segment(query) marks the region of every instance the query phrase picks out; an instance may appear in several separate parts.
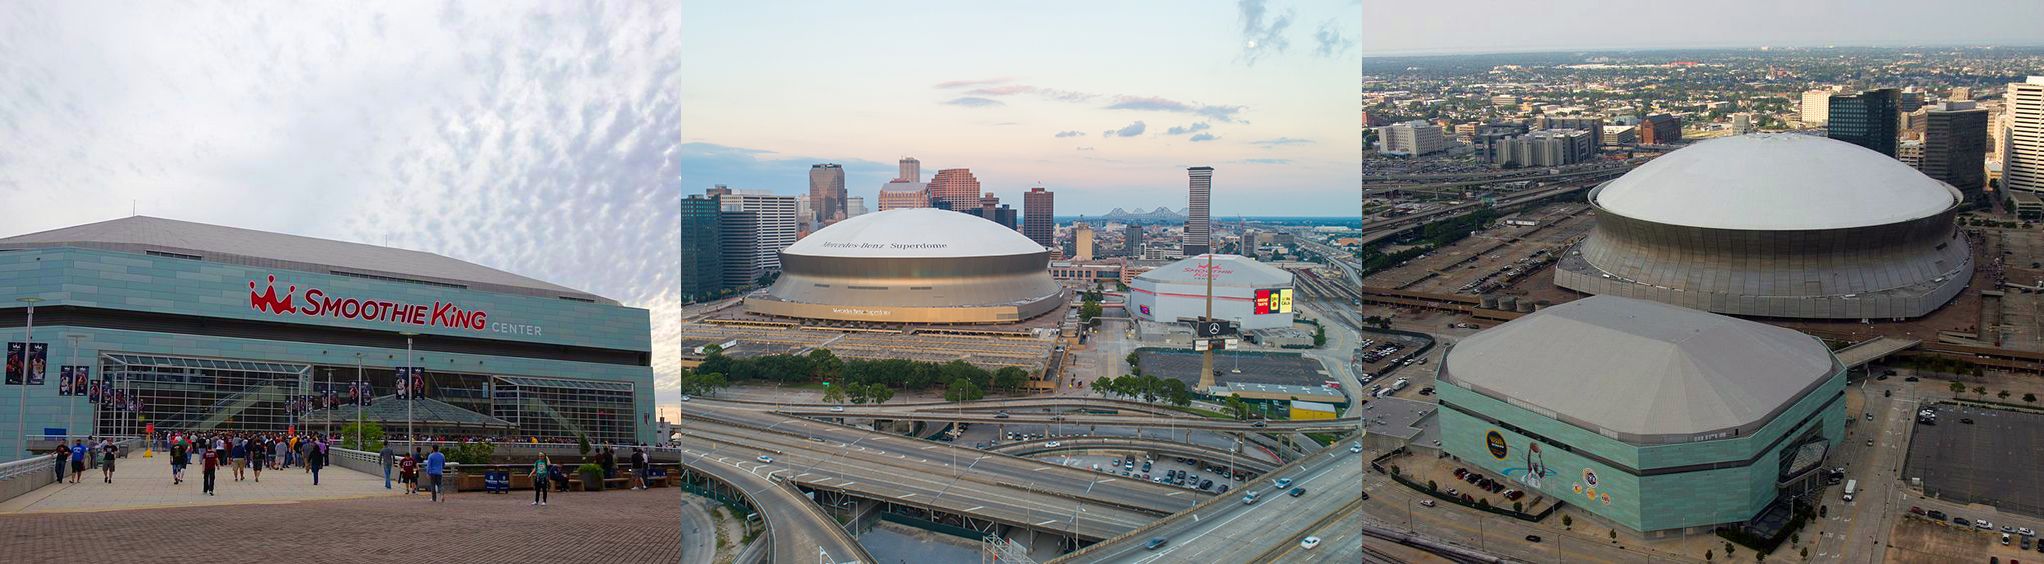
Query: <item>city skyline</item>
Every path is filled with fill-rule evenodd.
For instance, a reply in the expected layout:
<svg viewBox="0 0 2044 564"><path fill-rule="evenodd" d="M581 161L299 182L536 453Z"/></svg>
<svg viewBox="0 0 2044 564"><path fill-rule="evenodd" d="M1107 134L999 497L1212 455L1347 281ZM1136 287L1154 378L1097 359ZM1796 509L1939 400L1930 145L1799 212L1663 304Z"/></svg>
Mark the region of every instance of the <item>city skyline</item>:
<svg viewBox="0 0 2044 564"><path fill-rule="evenodd" d="M1515 18L1468 18L1465 13L1495 13L1526 8L1523 3L1481 0L1469 4L1468 10L1445 11L1432 4L1381 2L1369 4L1363 17L1369 22L1393 22L1397 25L1368 25L1360 47L1365 57L1440 54L1486 54L1715 48L1753 48L1942 46L2044 46L2044 37L2037 36L2034 22L2044 21L2044 4L2019 0L1974 0L1963 5L1924 9L1924 5L1896 0L1828 0L1784 3L1753 0L1716 1L1708 11L1677 3L1645 3L1614 11L1608 3L1568 0L1542 6L1548 12L1532 27ZM1648 32L1612 34L1613 30L1641 29L1647 22L1668 22ZM1808 25L1812 22L1838 20L1849 16L1852 25ZM1444 37L1478 38L1482 41L1440 41Z"/></svg>
<svg viewBox="0 0 2044 564"><path fill-rule="evenodd" d="M970 168L988 190L1010 201L1038 183L1060 193L1061 207L1072 213L1103 213L1113 208L1185 207L1182 169L1200 164L1224 168L1235 183L1216 191L1214 208L1225 215L1301 215L1287 210L1326 210L1350 206L1358 141L1342 117L1354 111L1350 73L1356 60L1360 2L1208 2L1160 12L1157 4L1086 6L1093 17L1073 19L1040 7L938 7L889 4L818 8L794 14L727 5L685 23L683 97L697 102L684 108L681 154L683 192L696 194L714 184L794 194L811 163L843 163L848 194L873 201L903 155L920 158L927 170ZM1073 64L1101 60L1102 54L1143 64ZM688 49L693 46L741 44L747 49ZM981 20L1007 22L993 28L958 24ZM915 34L873 33L883 29L913 29Z"/></svg>

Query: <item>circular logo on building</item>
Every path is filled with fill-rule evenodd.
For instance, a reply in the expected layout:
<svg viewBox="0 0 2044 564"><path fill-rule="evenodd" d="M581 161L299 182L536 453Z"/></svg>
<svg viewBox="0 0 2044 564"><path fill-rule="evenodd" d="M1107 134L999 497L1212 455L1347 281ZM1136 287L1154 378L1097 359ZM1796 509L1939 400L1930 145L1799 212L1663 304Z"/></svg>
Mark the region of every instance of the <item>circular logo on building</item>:
<svg viewBox="0 0 2044 564"><path fill-rule="evenodd" d="M1502 460L1506 458L1508 451L1507 445L1504 438L1501 433L1495 430L1490 430L1486 436L1486 444L1488 452L1495 458Z"/></svg>
<svg viewBox="0 0 2044 564"><path fill-rule="evenodd" d="M1585 468L1582 472L1582 479L1584 483L1593 488L1597 486L1599 482L1598 478L1593 469Z"/></svg>
<svg viewBox="0 0 2044 564"><path fill-rule="evenodd" d="M1610 496L1608 494L1608 493L1604 493L1599 496L1603 505L1609 506L1611 502Z"/></svg>

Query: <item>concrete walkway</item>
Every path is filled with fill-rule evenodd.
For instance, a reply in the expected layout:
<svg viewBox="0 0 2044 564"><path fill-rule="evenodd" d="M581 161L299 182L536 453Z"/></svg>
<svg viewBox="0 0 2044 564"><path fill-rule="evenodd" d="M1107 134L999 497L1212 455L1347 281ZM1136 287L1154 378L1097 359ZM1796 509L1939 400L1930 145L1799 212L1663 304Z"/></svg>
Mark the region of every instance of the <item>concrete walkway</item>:
<svg viewBox="0 0 2044 564"><path fill-rule="evenodd" d="M330 465L321 471L320 485L313 487L311 475L298 468L263 472L261 482L256 481L251 469L245 481L233 481L231 467L217 469L215 495L209 497L202 492L203 475L195 456L193 465L187 468L185 483L172 485L168 454L157 451L153 457L132 455L119 461L113 484L103 483L100 470L87 469L79 483L72 484L67 471L66 483L50 485L0 503L0 515L11 514L111 511L133 509L222 505L288 503L311 500L343 499L402 494L402 486L394 483L391 490L384 490L381 477Z"/></svg>

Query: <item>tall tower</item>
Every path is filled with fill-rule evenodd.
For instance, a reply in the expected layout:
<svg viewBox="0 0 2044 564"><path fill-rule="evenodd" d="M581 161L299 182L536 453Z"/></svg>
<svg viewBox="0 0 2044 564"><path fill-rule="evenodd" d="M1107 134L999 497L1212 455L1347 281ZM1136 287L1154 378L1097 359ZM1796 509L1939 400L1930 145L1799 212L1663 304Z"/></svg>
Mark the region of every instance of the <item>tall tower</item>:
<svg viewBox="0 0 2044 564"><path fill-rule="evenodd" d="M2025 82L2008 84L2005 98L2005 110L2009 126L2006 132L2006 149L2001 187L2011 190L2044 194L2044 76L2029 76Z"/></svg>
<svg viewBox="0 0 2044 564"><path fill-rule="evenodd" d="M914 183L921 183L920 170L920 161L912 157L903 157L899 162L899 178Z"/></svg>
<svg viewBox="0 0 2044 564"><path fill-rule="evenodd" d="M940 170L932 179L928 187L930 206L963 212L970 208L979 207L980 183L967 168Z"/></svg>
<svg viewBox="0 0 2044 564"><path fill-rule="evenodd" d="M1211 252L1210 210L1209 203L1213 168L1204 166L1189 168L1189 196L1188 215L1185 223L1182 247L1185 256L1192 257Z"/></svg>
<svg viewBox="0 0 2044 564"><path fill-rule="evenodd" d="M1866 91L1852 96L1834 96L1830 98L1827 132L1828 137L1852 143L1892 157L1897 155L1899 103L1899 89L1887 88Z"/></svg>
<svg viewBox="0 0 2044 564"><path fill-rule="evenodd" d="M717 198L698 195L691 195L681 200L680 217L680 292L684 298L709 294L726 288L722 276L722 241L720 225L719 204Z"/></svg>
<svg viewBox="0 0 2044 564"><path fill-rule="evenodd" d="M846 217L845 203L846 193L844 172L841 165L833 163L812 164L809 191L812 215L812 219L815 225L820 226L840 220Z"/></svg>
<svg viewBox="0 0 2044 564"><path fill-rule="evenodd" d="M1094 232L1088 223L1079 222L1074 225L1073 234L1075 245L1074 261L1091 261L1094 257L1093 245L1094 241Z"/></svg>
<svg viewBox="0 0 2044 564"><path fill-rule="evenodd" d="M724 281L731 286L742 286L754 283L762 274L780 271L780 251L798 239L798 215L795 197L755 191L736 191L718 197L720 208L720 226L724 247Z"/></svg>
<svg viewBox="0 0 2044 564"><path fill-rule="evenodd" d="M1985 184L1985 163L1987 150L1988 110L1976 108L1972 101L1944 102L1929 109L1926 115L1925 135L1919 169L1930 177L1950 184L1961 191L1969 203L1981 201Z"/></svg>
<svg viewBox="0 0 2044 564"><path fill-rule="evenodd" d="M1024 209L1023 234L1044 247L1051 247L1053 243L1054 227L1054 194L1039 186L1031 189L1024 197Z"/></svg>

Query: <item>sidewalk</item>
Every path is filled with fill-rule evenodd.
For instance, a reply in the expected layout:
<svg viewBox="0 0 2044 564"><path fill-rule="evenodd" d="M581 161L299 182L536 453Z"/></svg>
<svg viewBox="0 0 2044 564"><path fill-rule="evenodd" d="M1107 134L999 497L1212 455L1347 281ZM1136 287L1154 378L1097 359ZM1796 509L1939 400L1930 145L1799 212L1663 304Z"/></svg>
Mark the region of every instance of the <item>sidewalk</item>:
<svg viewBox="0 0 2044 564"><path fill-rule="evenodd" d="M113 484L103 483L98 469L87 469L79 484L71 484L68 471L65 484L53 484L0 503L0 514L87 512L150 508L280 503L330 499L342 499L401 494L401 485L393 484L393 489L385 491L381 478L337 466L329 466L321 471L321 485L313 486L310 474L297 467L276 471L264 471L261 482L255 482L253 471L248 471L248 480L233 482L231 468L223 467L217 470L215 496L203 496L203 475L196 458L192 466L187 468L184 484L172 485L168 454L156 451L155 456L145 458L139 452L119 461Z"/></svg>

